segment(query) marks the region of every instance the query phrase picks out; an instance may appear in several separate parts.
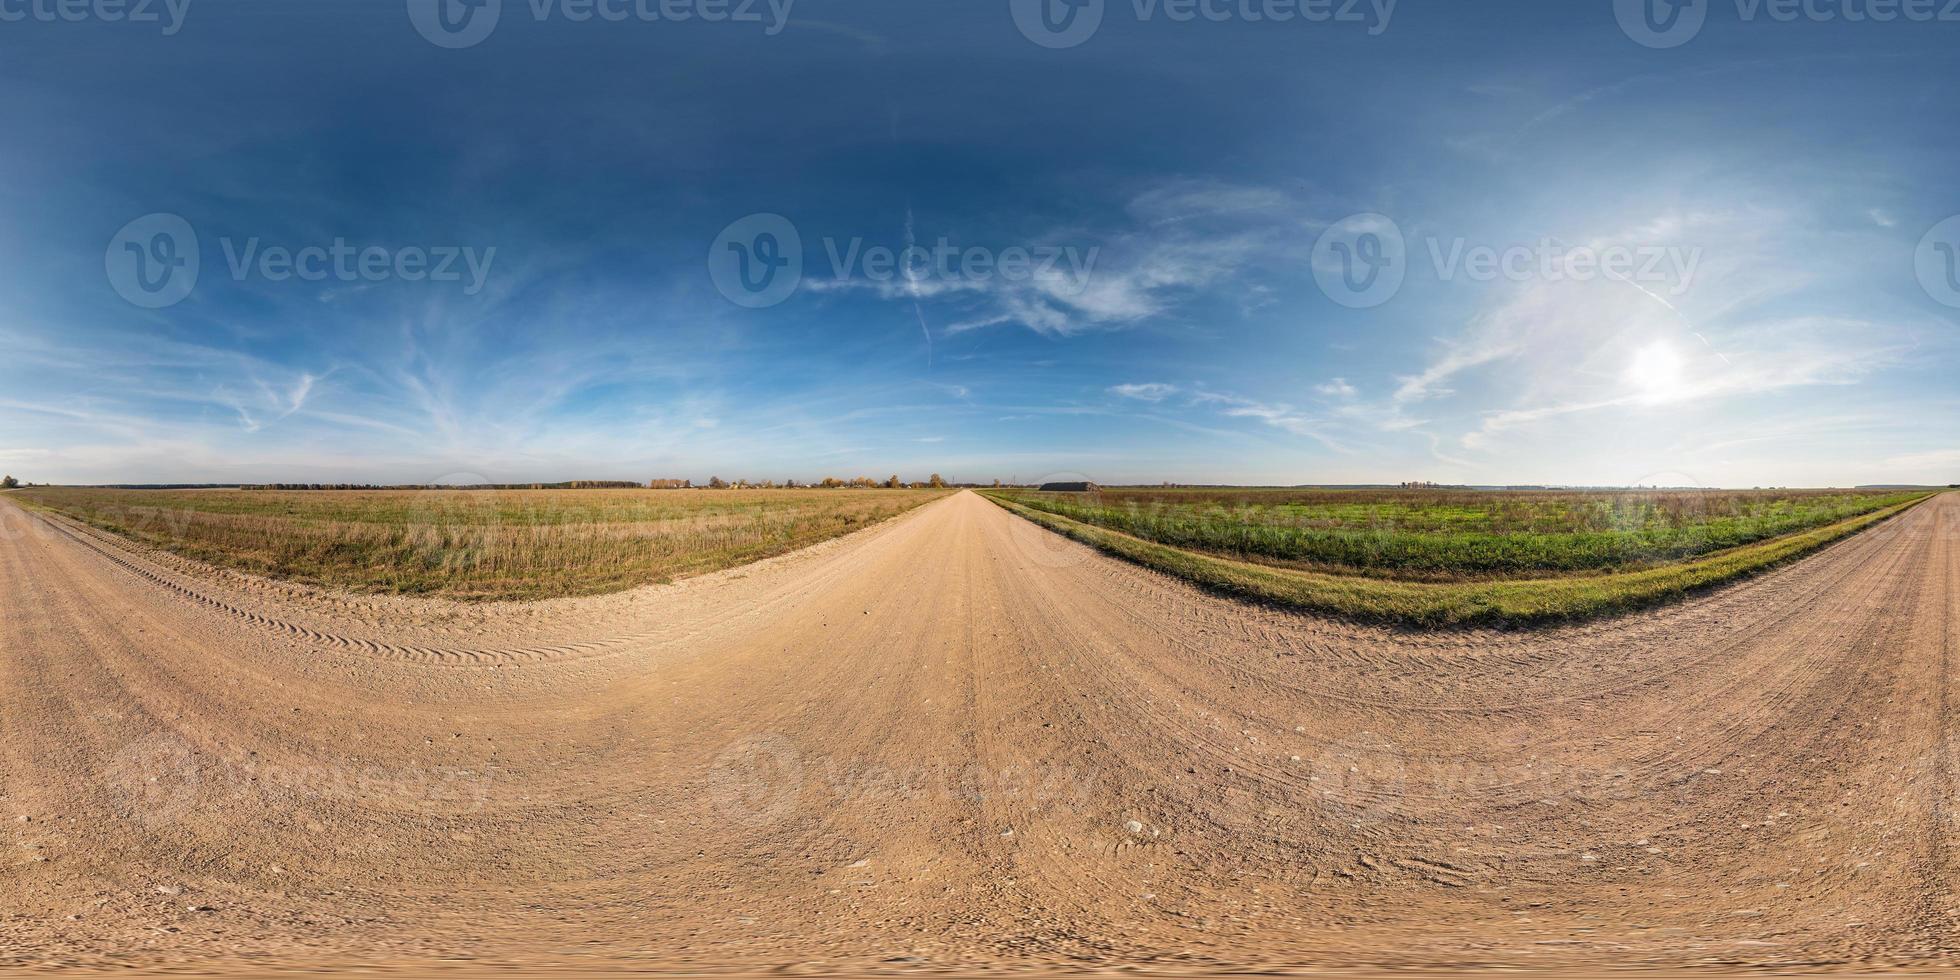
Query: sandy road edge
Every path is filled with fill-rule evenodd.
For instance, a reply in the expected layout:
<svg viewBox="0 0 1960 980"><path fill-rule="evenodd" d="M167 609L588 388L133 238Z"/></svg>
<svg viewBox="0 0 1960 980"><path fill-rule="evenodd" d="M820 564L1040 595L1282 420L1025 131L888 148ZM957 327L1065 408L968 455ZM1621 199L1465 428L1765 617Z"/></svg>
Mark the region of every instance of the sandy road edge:
<svg viewBox="0 0 1960 980"><path fill-rule="evenodd" d="M1373 968L1249 963L1240 965L1133 964L1076 968L1010 965L997 968L944 966L922 968L888 967L858 963L828 965L787 963L774 967L691 968L627 961L614 965L518 966L496 961L413 960L377 962L355 960L330 966L203 963L179 967L143 965L139 968L72 967L56 964L36 968L0 967L0 977L220 976L230 978L278 978L326 976L443 977L493 976L518 980L572 980L578 978L657 977L666 980L734 980L738 978L837 977L1033 978L1038 977L1318 977L1342 980L1430 980L1466 976L1554 977L1564 980L1664 977L1870 976L1893 977L1950 976L1951 971L1941 967L1847 968L1822 965L1797 969L1773 969L1715 964L1675 967L1631 966L1587 969L1552 963L1522 966L1475 963L1458 968Z"/></svg>

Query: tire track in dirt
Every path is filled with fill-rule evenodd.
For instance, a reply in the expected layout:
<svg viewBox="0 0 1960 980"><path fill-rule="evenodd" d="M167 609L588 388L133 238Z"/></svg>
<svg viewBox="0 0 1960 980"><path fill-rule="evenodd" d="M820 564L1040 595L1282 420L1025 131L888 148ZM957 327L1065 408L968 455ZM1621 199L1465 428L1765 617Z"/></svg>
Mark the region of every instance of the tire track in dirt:
<svg viewBox="0 0 1960 980"><path fill-rule="evenodd" d="M476 666L492 663L525 663L543 660L567 659L649 639L655 634L629 635L602 641L497 650L444 649L402 645L329 633L250 611L146 566L70 528L65 522L47 520L49 526L113 564L181 598L236 619L253 628L284 635L315 646L345 649L411 663Z"/></svg>
<svg viewBox="0 0 1960 980"><path fill-rule="evenodd" d="M255 611L218 596L207 586L186 583L183 576L164 571L153 562L165 555L141 555L133 545L62 516L20 510L42 525L125 571L181 599L229 617L261 631L293 639L317 647L351 651L403 663L436 666L515 666L545 662L563 662L598 656L655 643L681 643L723 627L733 616L752 616L767 609L768 603L739 609L683 632L669 624L656 629L614 634L588 640L502 648L472 648L408 645L326 631ZM286 590L277 584L234 575L228 577L245 585L248 598L275 603Z"/></svg>

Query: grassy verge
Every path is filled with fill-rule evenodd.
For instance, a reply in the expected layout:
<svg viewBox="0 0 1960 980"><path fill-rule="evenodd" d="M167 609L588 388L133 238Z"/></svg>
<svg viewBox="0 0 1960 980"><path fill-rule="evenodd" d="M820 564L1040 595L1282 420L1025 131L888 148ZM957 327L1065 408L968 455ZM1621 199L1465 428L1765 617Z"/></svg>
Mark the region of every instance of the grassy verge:
<svg viewBox="0 0 1960 980"><path fill-rule="evenodd" d="M1587 618L1655 605L1789 561L1891 517L1933 495L1929 494L1830 525L1664 567L1606 575L1453 583L1408 582L1276 568L1204 555L1152 542L1023 506L994 493L983 495L1021 517L1116 556L1186 579L1212 591L1290 608L1360 620L1414 626L1448 626L1503 623L1530 624Z"/></svg>
<svg viewBox="0 0 1960 980"><path fill-rule="evenodd" d="M1163 545L1254 564L1336 574L1360 574L1411 581L1454 582L1625 572L1655 568L1830 525L1919 497L1921 493L1842 490L1786 490L1480 491L1445 489L1345 489L1341 490L1104 488L1092 494L1005 492L1014 503Z"/></svg>
<svg viewBox="0 0 1960 980"><path fill-rule="evenodd" d="M467 600L534 599L605 593L746 564L870 526L945 495L948 491L895 489L653 490L452 490L396 491L131 490L39 487L10 494L9 502L61 514L102 530L218 567L355 592L428 595Z"/></svg>

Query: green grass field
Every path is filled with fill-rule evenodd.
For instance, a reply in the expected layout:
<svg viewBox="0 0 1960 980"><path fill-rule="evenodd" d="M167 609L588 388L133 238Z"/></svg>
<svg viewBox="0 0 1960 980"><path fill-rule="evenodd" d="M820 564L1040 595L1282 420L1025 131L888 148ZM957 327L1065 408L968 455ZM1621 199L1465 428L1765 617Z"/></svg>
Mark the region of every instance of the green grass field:
<svg viewBox="0 0 1960 980"><path fill-rule="evenodd" d="M1002 496L1023 506L1162 544L1263 564L1429 581L1636 570L1663 565L1828 525L1912 499L1919 494L1840 491L1751 491L1485 492L1437 490L1393 491L1107 489L1090 495L1007 491Z"/></svg>
<svg viewBox="0 0 1960 980"><path fill-rule="evenodd" d="M1482 493L1445 491L1107 490L1085 495L990 490L986 495L1016 514L1105 551L1235 596L1360 620L1422 626L1548 622L1626 611L1666 601L1785 562L1896 514L1931 494L1832 491L1544 493Z"/></svg>
<svg viewBox="0 0 1960 980"><path fill-rule="evenodd" d="M13 492L9 499L219 567L370 593L423 594L468 599L526 599L600 593L725 568L782 553L877 523L947 493L940 490L363 490L359 491L133 490L37 487Z"/></svg>

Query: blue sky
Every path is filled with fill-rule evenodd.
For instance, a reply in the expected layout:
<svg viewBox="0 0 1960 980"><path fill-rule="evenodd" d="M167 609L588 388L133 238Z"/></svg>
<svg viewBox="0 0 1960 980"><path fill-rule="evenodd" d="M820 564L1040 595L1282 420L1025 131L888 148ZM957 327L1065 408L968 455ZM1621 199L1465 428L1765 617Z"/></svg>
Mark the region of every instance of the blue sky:
<svg viewBox="0 0 1960 980"><path fill-rule="evenodd" d="M702 21L714 0L651 0L580 21L560 0L505 0L488 34L444 47L416 28L409 0L322 3L189 0L172 23L61 17L53 0L0 0L0 192L0 469L43 482L426 481L876 475L1273 483L1379 482L1793 485L1960 481L1960 302L1945 275L1959 237L1959 21L1862 20L1871 0L1832 0L1786 20L1747 0L1701 0L1705 23L1678 47L1639 44L1608 1L1355 4L1356 21L1278 20L1265 0L1182 19L1160 1L1108 0L1086 41L1048 47L1020 29L1009 1L755 3L756 20ZM751 233L785 224L800 243L801 277L770 306L718 284L716 269L767 244ZM182 297L131 287L132 262L170 273L152 214L179 217L198 270ZM884 276L871 256L911 245L953 257ZM309 278L277 258L313 249Z"/></svg>

